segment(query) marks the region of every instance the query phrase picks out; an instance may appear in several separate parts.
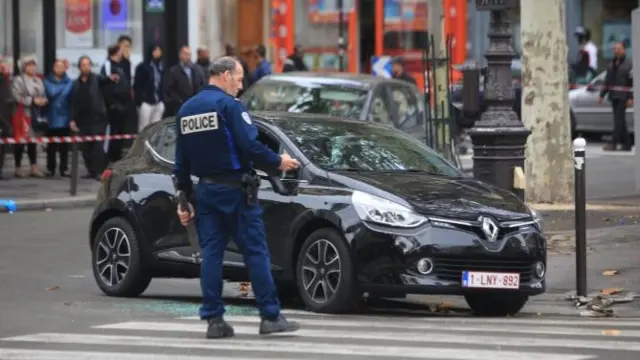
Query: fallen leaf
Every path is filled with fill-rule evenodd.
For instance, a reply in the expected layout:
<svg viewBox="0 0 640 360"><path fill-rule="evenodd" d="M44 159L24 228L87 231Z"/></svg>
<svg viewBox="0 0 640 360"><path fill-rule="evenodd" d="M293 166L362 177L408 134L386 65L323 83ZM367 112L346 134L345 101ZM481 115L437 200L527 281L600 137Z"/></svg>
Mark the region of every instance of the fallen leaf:
<svg viewBox="0 0 640 360"><path fill-rule="evenodd" d="M602 274L602 275L607 276L611 276L619 274L619 271L617 270L605 270Z"/></svg>
<svg viewBox="0 0 640 360"><path fill-rule="evenodd" d="M621 288L607 288L605 289L601 289L600 292L601 294L606 295L611 295L619 293L624 290Z"/></svg>
<svg viewBox="0 0 640 360"><path fill-rule="evenodd" d="M59 286L51 286L53 287L49 287L44 290L48 291L54 291L59 289Z"/></svg>
<svg viewBox="0 0 640 360"><path fill-rule="evenodd" d="M449 310L454 308L456 306L452 303L448 302L441 302L441 303L437 305L437 309L440 310Z"/></svg>
<svg viewBox="0 0 640 360"><path fill-rule="evenodd" d="M621 331L616 329L607 329L602 331L602 335L609 336L619 336L621 333Z"/></svg>

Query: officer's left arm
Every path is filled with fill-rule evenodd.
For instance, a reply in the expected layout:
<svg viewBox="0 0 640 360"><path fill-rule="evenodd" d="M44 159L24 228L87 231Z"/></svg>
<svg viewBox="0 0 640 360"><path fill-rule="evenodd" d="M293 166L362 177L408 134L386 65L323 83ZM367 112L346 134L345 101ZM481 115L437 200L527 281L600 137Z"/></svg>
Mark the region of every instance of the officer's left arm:
<svg viewBox="0 0 640 360"><path fill-rule="evenodd" d="M190 197L192 189L192 183L190 175L191 174L189 161L184 151L183 147L184 135L181 134L179 130L180 128L179 124L180 118L179 113L176 117L176 131L178 131L176 139L175 155L175 159L173 173L178 181L178 189L184 192Z"/></svg>
<svg viewBox="0 0 640 360"><path fill-rule="evenodd" d="M246 109L240 101L234 100L233 104L229 104L225 109L224 117L227 121L227 125L232 136L241 153L247 157L252 161L276 169L280 166L281 160L280 156L259 141L257 139L258 131Z"/></svg>

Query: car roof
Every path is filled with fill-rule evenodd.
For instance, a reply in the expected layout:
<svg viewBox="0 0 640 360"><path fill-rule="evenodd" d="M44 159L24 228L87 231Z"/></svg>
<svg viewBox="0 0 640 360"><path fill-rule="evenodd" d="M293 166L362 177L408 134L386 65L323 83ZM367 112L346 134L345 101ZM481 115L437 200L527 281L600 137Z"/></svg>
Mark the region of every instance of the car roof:
<svg viewBox="0 0 640 360"><path fill-rule="evenodd" d="M273 74L265 77L258 82L278 81L299 82L311 82L325 84L335 84L365 88L370 88L382 83L389 83L406 84L405 82L398 80L365 74L348 73L313 72L286 72L288 73Z"/></svg>
<svg viewBox="0 0 640 360"><path fill-rule="evenodd" d="M292 121L325 122L333 122L357 124L363 126L389 129L388 126L379 124L335 116L320 114L302 113L298 113L282 111L257 111L255 112L250 112L252 118L255 122L263 125L279 127L283 124ZM157 123L147 128L151 134L157 130L151 130L157 128L154 125L163 126L169 125L175 122L175 117L168 117ZM396 129L391 129L392 131L396 131Z"/></svg>

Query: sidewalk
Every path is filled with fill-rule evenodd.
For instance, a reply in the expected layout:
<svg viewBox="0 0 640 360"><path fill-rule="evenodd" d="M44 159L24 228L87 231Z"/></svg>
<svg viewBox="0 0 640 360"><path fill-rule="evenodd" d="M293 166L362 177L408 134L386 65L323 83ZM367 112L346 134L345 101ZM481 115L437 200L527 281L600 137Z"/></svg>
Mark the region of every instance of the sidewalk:
<svg viewBox="0 0 640 360"><path fill-rule="evenodd" d="M63 178L59 176L52 178L12 178L15 171L12 155L8 154L5 160L5 165L2 172L7 179L0 181L0 200L11 200L16 202L18 211L31 210L42 210L53 208L85 207L94 205L96 196L100 185L98 181L87 179L78 178L77 196L70 196L70 178ZM38 155L38 163L44 173L46 168L46 155L41 152ZM80 156L79 163L79 176L85 175L85 168ZM1 213L6 209L0 209Z"/></svg>

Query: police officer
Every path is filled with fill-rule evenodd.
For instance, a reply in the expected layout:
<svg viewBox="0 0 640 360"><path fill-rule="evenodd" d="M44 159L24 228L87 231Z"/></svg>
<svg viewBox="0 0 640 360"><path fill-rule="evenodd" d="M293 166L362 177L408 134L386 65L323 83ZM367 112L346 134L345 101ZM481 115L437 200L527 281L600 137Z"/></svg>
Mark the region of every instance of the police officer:
<svg viewBox="0 0 640 360"><path fill-rule="evenodd" d="M259 329L260 334L291 332L300 329L299 324L287 321L280 312L280 304L271 271L271 261L266 242L261 208L249 195L253 190L254 200L259 186L251 186L249 179L254 179L253 164L258 164L266 170L285 171L299 167L299 162L286 154L278 155L257 140L258 132L247 110L235 96L242 87L244 73L240 62L234 57L224 56L211 62L209 84L182 105L176 116L178 134L176 146L174 173L178 181L177 187L189 195L192 188L191 175L198 177L199 181L195 190L196 210L178 208L178 216L184 226L195 217L202 259L201 268L201 286L203 294L203 303L199 312L201 319L208 321L207 338L222 338L234 336L234 329L222 318L225 311L221 296L223 286L222 261L229 237L233 237L243 253L262 320ZM252 185L259 184L259 177Z"/></svg>

